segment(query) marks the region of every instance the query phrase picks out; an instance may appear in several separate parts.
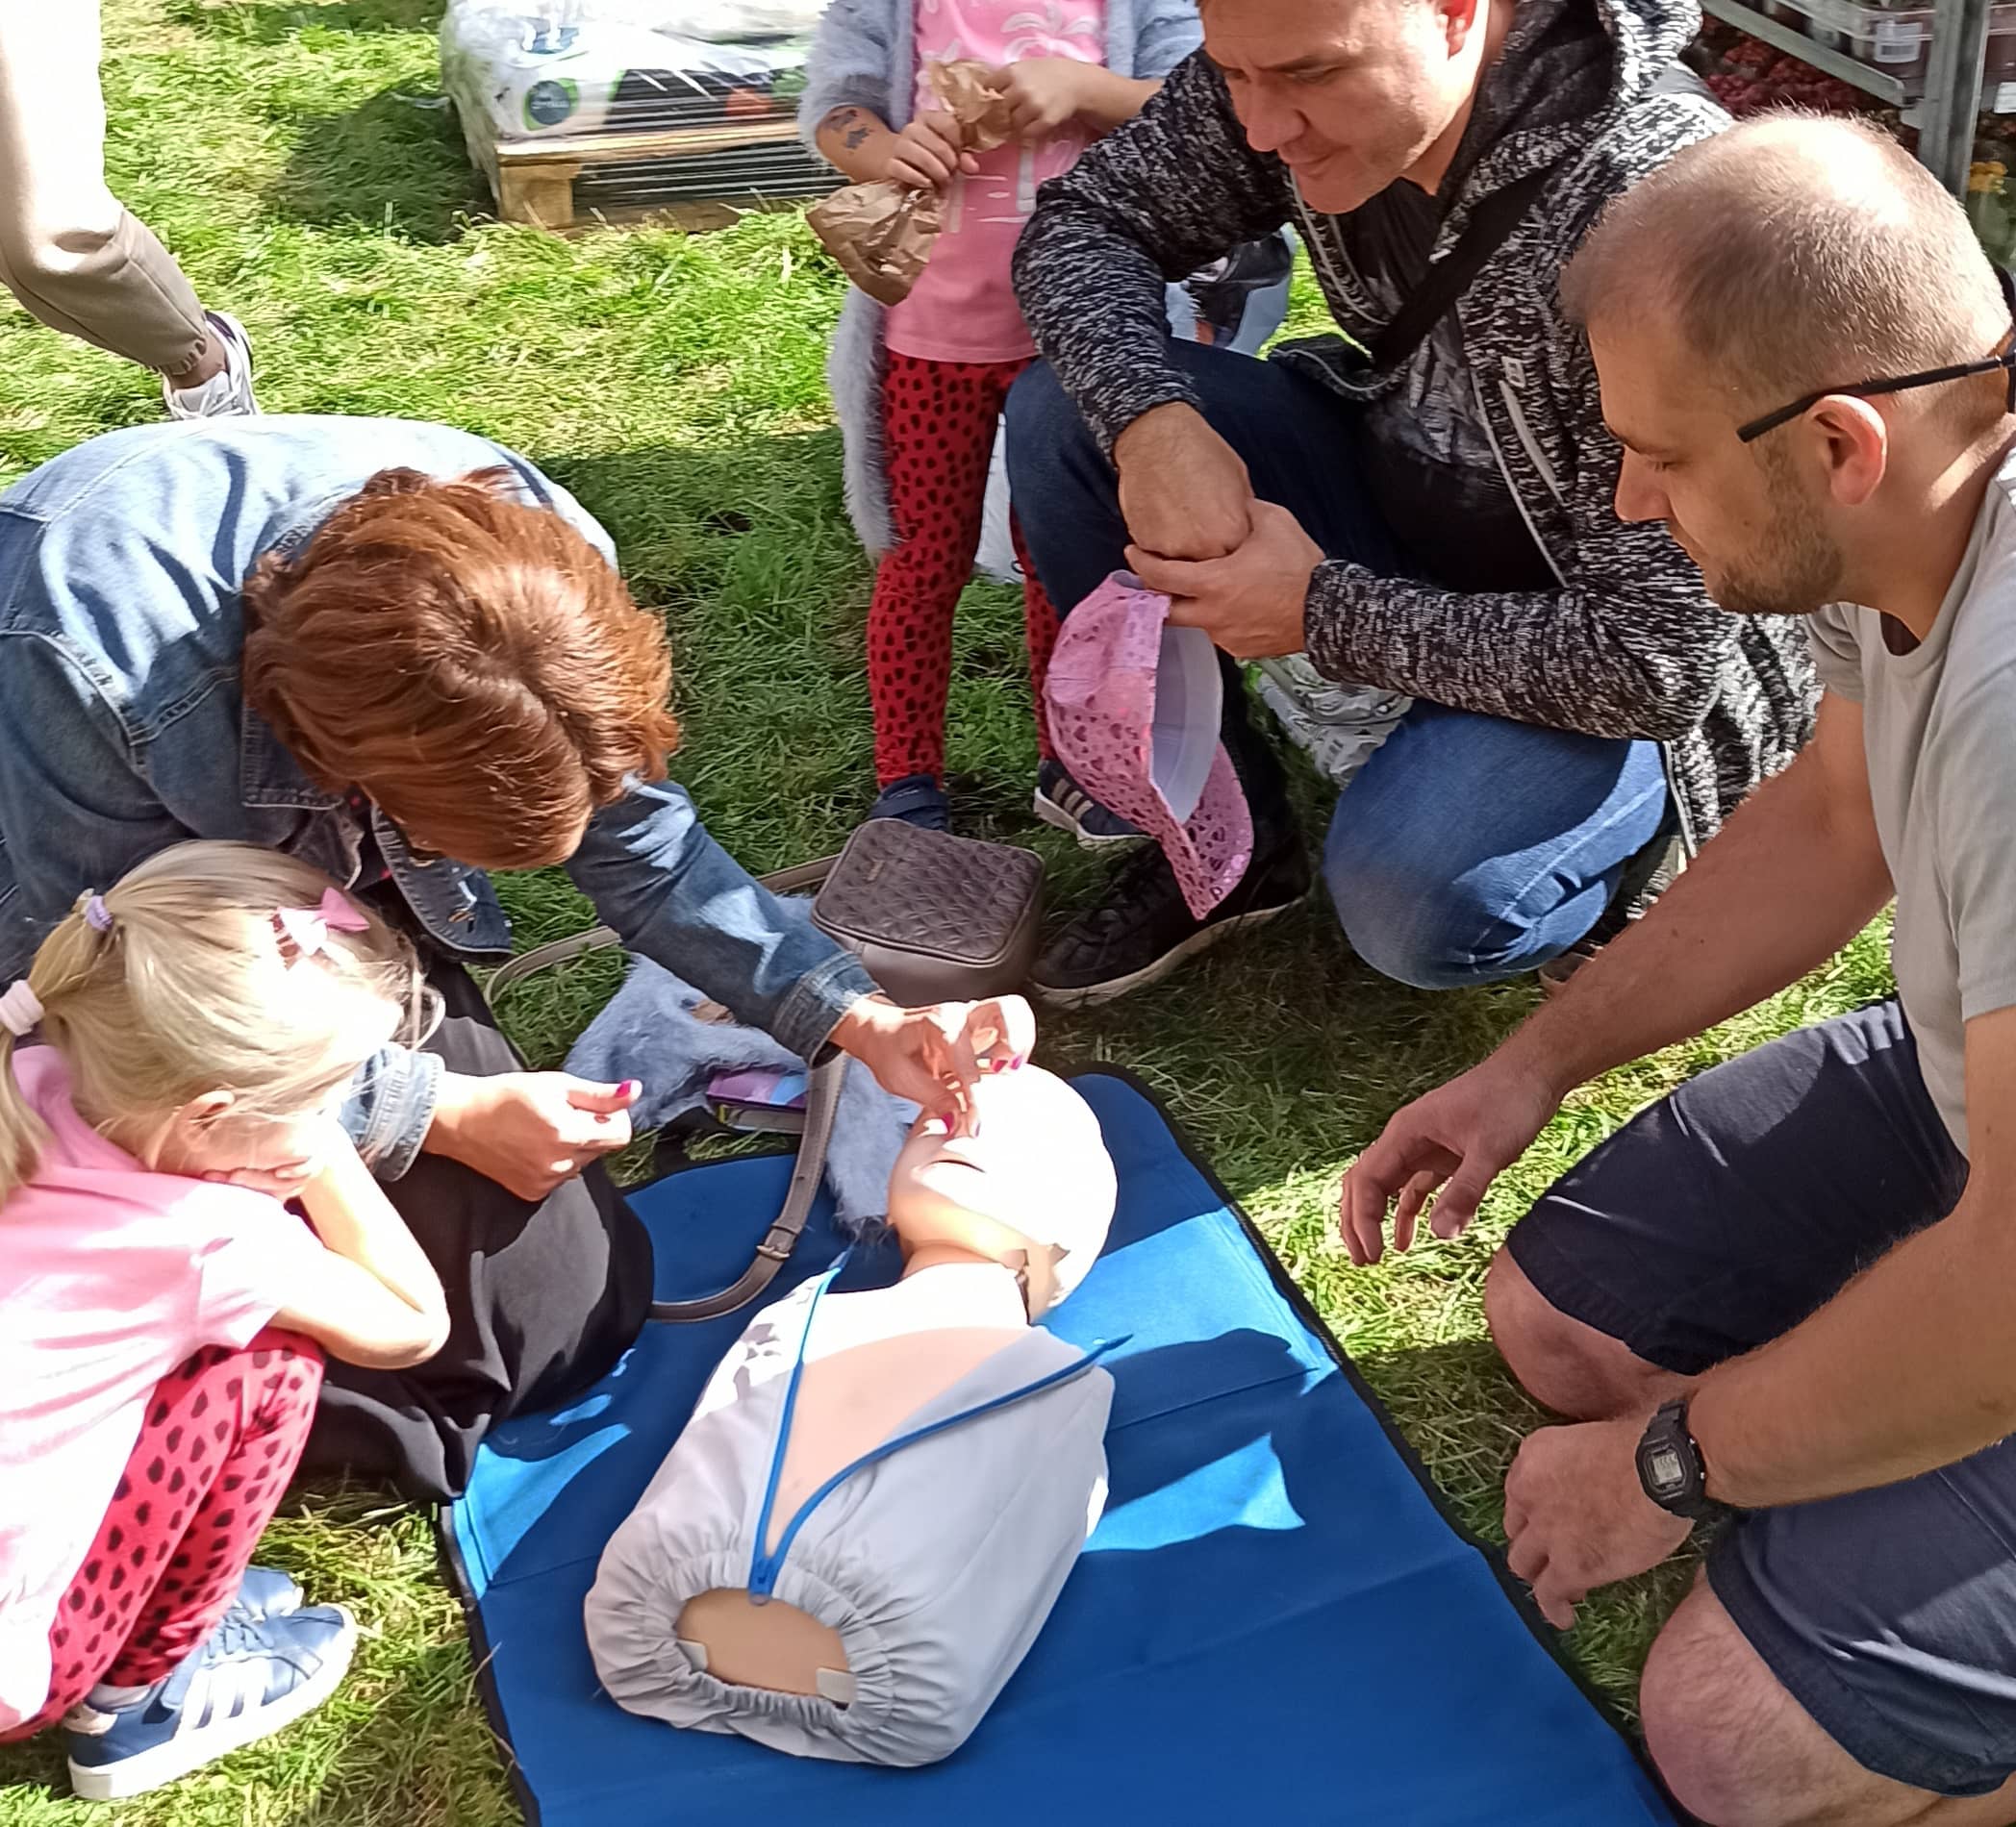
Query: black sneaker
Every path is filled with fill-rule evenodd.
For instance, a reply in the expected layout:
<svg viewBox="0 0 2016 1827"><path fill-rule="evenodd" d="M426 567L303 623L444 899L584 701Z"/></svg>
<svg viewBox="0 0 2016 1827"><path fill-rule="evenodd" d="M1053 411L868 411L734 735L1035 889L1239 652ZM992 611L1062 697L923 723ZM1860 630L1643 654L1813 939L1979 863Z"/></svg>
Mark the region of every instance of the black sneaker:
<svg viewBox="0 0 2016 1827"><path fill-rule="evenodd" d="M1626 862L1617 890L1590 932L1576 944L1539 966L1536 974L1543 989L1550 994L1559 991L1578 969L1634 921L1644 916L1685 866L1685 850L1676 831L1669 832L1663 827L1651 841Z"/></svg>
<svg viewBox="0 0 2016 1827"><path fill-rule="evenodd" d="M943 832L948 830L949 809L947 797L936 779L926 773L903 777L881 789L869 814L869 819L895 818L921 829Z"/></svg>
<svg viewBox="0 0 2016 1827"><path fill-rule="evenodd" d="M1243 928L1269 921L1302 899L1310 887L1309 865L1299 837L1291 833L1257 857L1232 893L1200 923L1192 916L1159 846L1147 846L1121 866L1099 904L1074 918L1042 955L1032 974L1031 988L1038 1000L1050 1007L1071 1009L1096 1006L1161 980L1186 959Z"/></svg>
<svg viewBox="0 0 2016 1827"><path fill-rule="evenodd" d="M1061 763L1053 760L1040 761L1032 809L1039 820L1073 834L1082 848L1097 848L1112 844L1138 841L1145 834L1091 797Z"/></svg>

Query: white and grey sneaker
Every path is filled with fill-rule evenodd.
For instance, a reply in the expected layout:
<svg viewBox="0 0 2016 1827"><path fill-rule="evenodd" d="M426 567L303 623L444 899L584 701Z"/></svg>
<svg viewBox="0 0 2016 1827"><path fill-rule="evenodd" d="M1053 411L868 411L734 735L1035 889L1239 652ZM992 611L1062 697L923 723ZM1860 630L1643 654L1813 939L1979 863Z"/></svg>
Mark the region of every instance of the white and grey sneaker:
<svg viewBox="0 0 2016 1827"><path fill-rule="evenodd" d="M1337 683L1320 674L1304 655L1260 661L1258 686L1261 696L1296 745L1307 752L1320 771L1339 788L1345 787L1413 706L1410 697L1372 687Z"/></svg>
<svg viewBox="0 0 2016 1827"><path fill-rule="evenodd" d="M255 415L261 412L253 391L253 365L249 339L239 321L227 313L209 310L205 314L225 351L224 366L204 383L192 388L177 388L164 377L162 385L166 411L173 419L187 420L234 415Z"/></svg>

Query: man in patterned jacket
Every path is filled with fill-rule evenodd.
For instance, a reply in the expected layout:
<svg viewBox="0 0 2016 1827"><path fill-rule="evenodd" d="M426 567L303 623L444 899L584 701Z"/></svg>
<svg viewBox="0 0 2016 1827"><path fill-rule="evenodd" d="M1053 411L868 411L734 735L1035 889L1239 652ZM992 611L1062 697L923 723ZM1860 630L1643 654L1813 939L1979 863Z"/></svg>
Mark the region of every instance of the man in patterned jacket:
<svg viewBox="0 0 2016 1827"><path fill-rule="evenodd" d="M1622 524L1610 505L1620 467L1585 342L1557 303L1559 273L1601 205L1726 119L1674 63L1700 23L1693 0L1201 0L1206 40L1143 113L1046 188L1016 258L1018 292L1047 364L1022 377L1010 405L1014 495L1037 570L1054 602L1070 606L1122 564L1177 600L1172 618L1205 627L1227 657L1226 739L1255 815L1255 857L1243 884L1204 923L1192 919L1158 851L1144 849L1045 954L1035 983L1056 1004L1098 1003L1157 979L1193 952L1301 898L1310 874L1273 746L1251 727L1236 661L1302 653L1326 679L1411 696L1414 706L1338 801L1323 862L1326 888L1358 955L1393 978L1430 989L1511 977L1600 939L1673 840L1696 848L1757 782L1787 763L1811 728L1813 680L1795 627L1719 612L1663 527ZM1162 282L1286 223L1302 237L1339 337L1288 346L1268 363L1170 341ZM1412 348L1364 356L1474 221L1511 227Z"/></svg>

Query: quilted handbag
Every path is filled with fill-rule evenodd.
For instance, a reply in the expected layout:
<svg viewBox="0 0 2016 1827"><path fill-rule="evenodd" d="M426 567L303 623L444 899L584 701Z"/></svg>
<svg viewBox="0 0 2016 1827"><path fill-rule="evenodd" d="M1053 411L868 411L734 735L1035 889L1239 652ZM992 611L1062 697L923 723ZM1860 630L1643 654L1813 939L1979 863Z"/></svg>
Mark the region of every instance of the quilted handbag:
<svg viewBox="0 0 2016 1827"><path fill-rule="evenodd" d="M856 828L813 901L812 920L837 941L857 954L885 993L903 1006L978 999L1014 990L1024 981L1035 958L1043 904L1044 863L1032 850L924 830L896 819L874 819Z"/></svg>
<svg viewBox="0 0 2016 1827"><path fill-rule="evenodd" d="M841 854L761 878L764 887L783 894L819 887L813 910L814 922L857 955L888 995L906 1006L979 998L1016 989L1033 963L1041 915L1044 865L1035 852L923 831L895 820L873 820L858 828ZM793 1252L818 1192L846 1062L837 1056L812 1068L799 1149L785 1203L746 1270L733 1285L694 1300L652 1303L652 1319L693 1324L751 1303L769 1285ZM501 966L486 988L493 1008L508 989L539 970L619 942L614 931L600 927L537 948Z"/></svg>

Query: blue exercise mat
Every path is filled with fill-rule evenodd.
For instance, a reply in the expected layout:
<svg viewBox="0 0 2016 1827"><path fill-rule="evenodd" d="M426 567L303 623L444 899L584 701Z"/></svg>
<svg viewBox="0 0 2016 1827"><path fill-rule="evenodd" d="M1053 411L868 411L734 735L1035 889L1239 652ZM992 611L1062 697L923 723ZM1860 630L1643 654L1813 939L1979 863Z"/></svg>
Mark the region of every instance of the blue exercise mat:
<svg viewBox="0 0 2016 1827"><path fill-rule="evenodd" d="M1674 1817L1623 1739L1551 1654L1485 1555L1444 1517L1417 1464L1245 1219L1137 1085L1103 1073L1075 1081L1097 1112L1119 1170L1120 1204L1107 1253L1053 1322L1074 1343L1117 1339L1108 1509L1035 1647L963 1751L925 1770L895 1771L805 1760L626 1714L597 1690L581 1620L599 1552L670 1447L711 1369L754 1310L698 1326L653 1325L600 1387L568 1410L498 1427L481 1452L469 1490L442 1523L470 1608L488 1702L534 1827L1114 1827L1118 1822L1219 1823L1253 1817L1421 1827L1672 1827ZM783 1199L790 1161L769 1158L689 1168L635 1197L658 1246L660 1298L691 1298L735 1279ZM772 1295L830 1263L840 1247L821 1209ZM889 1248L857 1254L841 1287L887 1282L898 1265Z"/></svg>

